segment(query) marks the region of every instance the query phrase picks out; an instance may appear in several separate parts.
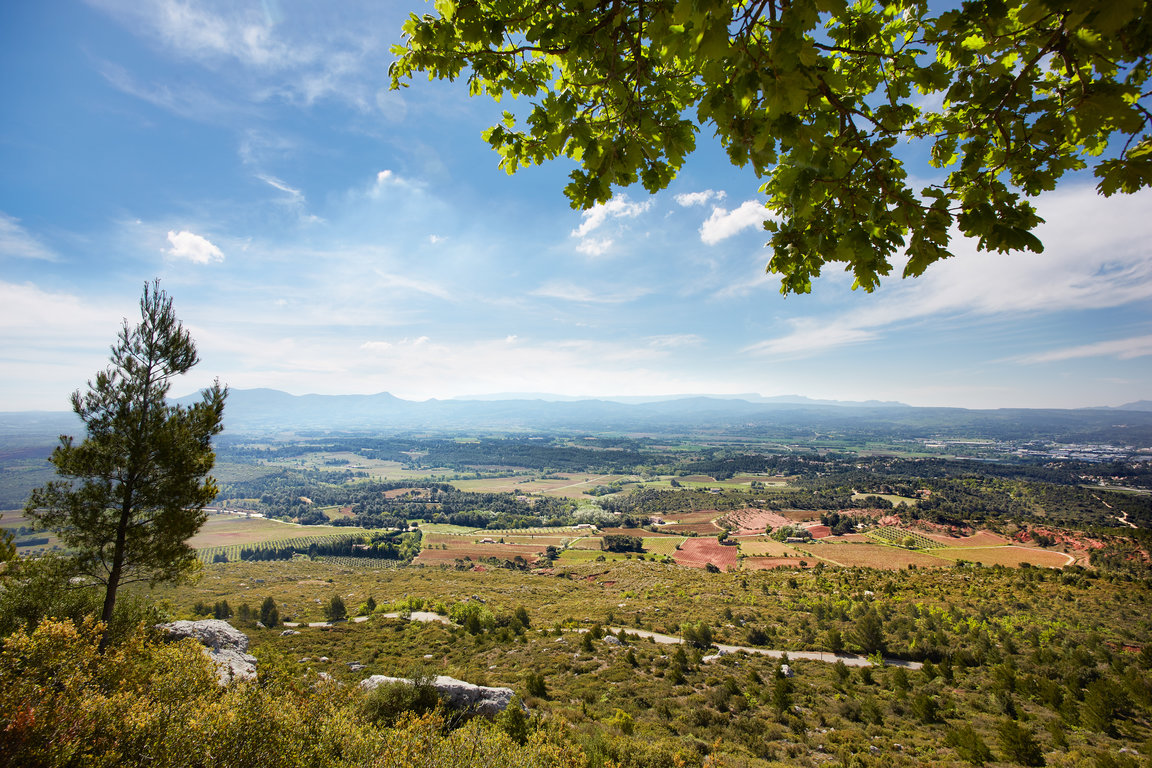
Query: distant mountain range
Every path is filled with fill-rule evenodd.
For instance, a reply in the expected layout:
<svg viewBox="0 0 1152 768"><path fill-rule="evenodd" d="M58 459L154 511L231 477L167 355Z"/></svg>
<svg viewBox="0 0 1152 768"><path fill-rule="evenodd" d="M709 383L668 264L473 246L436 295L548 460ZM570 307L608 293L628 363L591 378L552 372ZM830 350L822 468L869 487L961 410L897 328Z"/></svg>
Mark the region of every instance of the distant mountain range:
<svg viewBox="0 0 1152 768"><path fill-rule="evenodd" d="M273 389L231 389L225 412L226 433L266 435L325 432L427 433L568 431L668 434L702 432L749 438L768 434L810 437L818 433L873 434L881 438L976 437L1010 440L1047 439L1143 446L1152 445L1152 401L1138 401L1118 408L973 410L958 408L921 408L895 402L856 402L816 400L800 396L764 397L757 395L704 395L583 399L528 394L445 400L408 401L386 393L371 395L293 395ZM0 413L0 439L7 448L62 433L77 434L80 426L74 415L62 412ZM177 400L186 404L199 399L195 394Z"/></svg>
<svg viewBox="0 0 1152 768"><path fill-rule="evenodd" d="M642 404L700 398L719 400L741 400L752 403L765 403L807 405L826 405L850 407L911 407L897 401L846 401L814 399L798 395L790 395L766 397L754 393L732 394L684 394L657 396L615 396L593 397L568 396L543 393L499 393L473 396L460 396L449 399L454 401L541 400L551 402L574 402L596 400L629 404Z"/></svg>

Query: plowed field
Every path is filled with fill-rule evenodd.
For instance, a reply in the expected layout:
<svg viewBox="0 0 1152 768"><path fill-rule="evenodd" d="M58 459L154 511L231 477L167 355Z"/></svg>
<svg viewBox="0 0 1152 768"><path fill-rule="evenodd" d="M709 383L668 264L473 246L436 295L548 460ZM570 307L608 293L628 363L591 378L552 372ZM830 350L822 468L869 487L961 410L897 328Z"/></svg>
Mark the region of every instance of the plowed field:
<svg viewBox="0 0 1152 768"><path fill-rule="evenodd" d="M691 567L703 568L709 562L722 570L727 570L730 566L735 567L737 563L738 547L722 545L714 538L692 538L686 539L679 550L673 553L673 557L678 564Z"/></svg>

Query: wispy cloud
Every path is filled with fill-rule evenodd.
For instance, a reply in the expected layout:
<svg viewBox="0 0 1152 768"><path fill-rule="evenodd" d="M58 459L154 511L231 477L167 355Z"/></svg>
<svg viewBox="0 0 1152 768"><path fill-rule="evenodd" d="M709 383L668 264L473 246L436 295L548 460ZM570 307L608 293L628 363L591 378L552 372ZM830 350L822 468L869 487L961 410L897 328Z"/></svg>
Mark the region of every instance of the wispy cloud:
<svg viewBox="0 0 1152 768"><path fill-rule="evenodd" d="M639 287L626 291L600 291L577 285L567 281L551 281L532 291L531 295L539 297L586 303L605 304L616 304L630 302L649 293L648 289Z"/></svg>
<svg viewBox="0 0 1152 768"><path fill-rule="evenodd" d="M165 253L176 259L190 261L197 264L206 264L224 261L224 254L219 248L204 237L188 231L182 231L178 232L169 230L167 238L171 246Z"/></svg>
<svg viewBox="0 0 1152 768"><path fill-rule="evenodd" d="M726 192L708 189L699 192L685 193L675 195L674 199L681 207L687 207L703 205L712 200L722 201L726 196Z"/></svg>
<svg viewBox="0 0 1152 768"><path fill-rule="evenodd" d="M100 62L98 66L99 72L110 85L123 93L184 118L201 122L214 122L228 115L252 113L251 107L237 103L227 103L218 96L194 85L182 84L178 89L165 84L144 83L121 66L110 62Z"/></svg>
<svg viewBox="0 0 1152 768"><path fill-rule="evenodd" d="M1037 201L1038 210L1047 221L1038 234L1047 245L1045 254L976 252L975 243L957 238L954 242L957 257L932 266L923 277L907 281L891 278L863 307L819 321L794 320L787 334L749 346L751 353L809 356L831 348L873 340L909 322L933 319L1055 313L1115 307L1152 300L1152 255L1146 246L1152 236L1145 211L1152 205L1152 191L1104 200L1088 185L1046 195ZM1095 222L1091 228L1083 227L1085 221Z"/></svg>
<svg viewBox="0 0 1152 768"><path fill-rule="evenodd" d="M673 349L687 347L694 347L699 346L705 343L705 338L696 334L670 334L649 337L647 340L648 346L659 349Z"/></svg>
<svg viewBox="0 0 1152 768"><path fill-rule="evenodd" d="M26 259L49 261L56 261L57 257L55 253L27 231L20 223L19 219L0 212L0 255Z"/></svg>
<svg viewBox="0 0 1152 768"><path fill-rule="evenodd" d="M283 192L289 197L289 202L301 204L305 202L305 197L301 190L290 186L285 182L278 178L263 174L257 174L258 178L274 188Z"/></svg>
<svg viewBox="0 0 1152 768"><path fill-rule="evenodd" d="M315 13L303 5L294 7L290 13L281 13L279 4L268 2L252 5L203 0L87 0L92 5L99 8L165 52L219 70L229 68L234 81L255 100L277 99L309 106L323 99L339 100L365 112L383 107L375 97L380 81L372 75L387 66L384 19L377 15L381 28L341 27L338 16ZM177 103L152 92L155 104ZM392 104L385 114L395 116L396 108ZM136 94L147 98L148 90Z"/></svg>
<svg viewBox="0 0 1152 768"><path fill-rule="evenodd" d="M747 353L775 357L795 358L813 356L843 346L875 340L879 335L876 331L853 327L849 324L841 322L825 323L814 321L795 322L792 331L784 336L750 345L741 351Z"/></svg>
<svg viewBox="0 0 1152 768"><path fill-rule="evenodd" d="M452 300L452 294L441 285L428 281L424 281L401 275L388 273L376 269L376 273L380 280L379 287L384 288L390 288L421 293L446 300Z"/></svg>
<svg viewBox="0 0 1152 768"><path fill-rule="evenodd" d="M1110 357L1125 360L1152 355L1152 334L1124 339L1104 341L1033 354L1017 358L1022 363L1038 363L1055 362L1088 357Z"/></svg>
<svg viewBox="0 0 1152 768"><path fill-rule="evenodd" d="M700 236L703 243L712 245L731 237L748 228L759 228L769 215L763 204L755 200L747 200L734 210L727 210L718 206L713 208L711 215L702 225L700 229Z"/></svg>
<svg viewBox="0 0 1152 768"><path fill-rule="evenodd" d="M318 223L324 221L320 216L310 213L307 209L307 200L302 190L293 187L277 177L264 174L257 174L257 178L274 188L284 193L285 197L279 201L293 211L303 223Z"/></svg>
<svg viewBox="0 0 1152 768"><path fill-rule="evenodd" d="M368 193L370 197L378 197L390 188L402 188L414 186L412 181L400 176L390 169L385 169L378 172Z"/></svg>

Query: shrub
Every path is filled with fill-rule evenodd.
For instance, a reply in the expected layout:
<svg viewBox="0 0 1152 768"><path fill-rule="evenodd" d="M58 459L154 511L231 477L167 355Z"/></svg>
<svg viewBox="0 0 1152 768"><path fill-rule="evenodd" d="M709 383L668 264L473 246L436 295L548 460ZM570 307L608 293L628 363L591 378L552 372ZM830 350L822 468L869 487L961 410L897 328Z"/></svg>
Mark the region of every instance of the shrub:
<svg viewBox="0 0 1152 768"><path fill-rule="evenodd" d="M1006 761L1014 762L1027 766L1042 766L1046 764L1042 751L1030 732L1014 720L1007 719L998 726L997 733L1000 747Z"/></svg>
<svg viewBox="0 0 1152 768"><path fill-rule="evenodd" d="M273 598L270 596L263 601L260 611L260 622L269 628L276 627L279 623L279 613Z"/></svg>
<svg viewBox="0 0 1152 768"><path fill-rule="evenodd" d="M974 730L967 723L949 732L945 740L946 745L954 748L960 758L974 765L981 766L992 760L992 753L988 746Z"/></svg>
<svg viewBox="0 0 1152 768"><path fill-rule="evenodd" d="M347 610L343 599L338 595L334 595L324 607L324 614L326 619L331 622L340 621L347 619Z"/></svg>
<svg viewBox="0 0 1152 768"><path fill-rule="evenodd" d="M526 676L525 686L526 692L530 695L540 698L545 698L547 695L547 687L543 673L531 672Z"/></svg>
<svg viewBox="0 0 1152 768"><path fill-rule="evenodd" d="M402 716L411 714L422 715L434 711L441 702L432 683L434 677L426 669L416 667L403 674L404 680L381 684L367 693L360 706L360 713L368 721L378 726L392 727Z"/></svg>

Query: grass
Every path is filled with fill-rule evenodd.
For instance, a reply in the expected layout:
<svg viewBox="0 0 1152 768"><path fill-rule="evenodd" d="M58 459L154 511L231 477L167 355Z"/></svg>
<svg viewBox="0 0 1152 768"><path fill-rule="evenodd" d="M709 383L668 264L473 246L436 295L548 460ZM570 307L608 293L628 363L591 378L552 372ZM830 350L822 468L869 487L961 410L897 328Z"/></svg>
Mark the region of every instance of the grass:
<svg viewBox="0 0 1152 768"><path fill-rule="evenodd" d="M795 555L798 551L790 546L766 537L749 538L742 537L738 539L740 552L748 556L771 557L782 557L786 555Z"/></svg>
<svg viewBox="0 0 1152 768"><path fill-rule="evenodd" d="M885 500L896 506L903 504L909 506L917 506L919 502L917 498L906 497L890 494L868 493L854 493L852 497L854 501L859 501L871 496L875 496Z"/></svg>
<svg viewBox="0 0 1152 768"><path fill-rule="evenodd" d="M688 537L672 536L662 536L658 537L646 536L643 539L643 545L646 552L658 554L672 555L676 550L677 546L684 543Z"/></svg>

